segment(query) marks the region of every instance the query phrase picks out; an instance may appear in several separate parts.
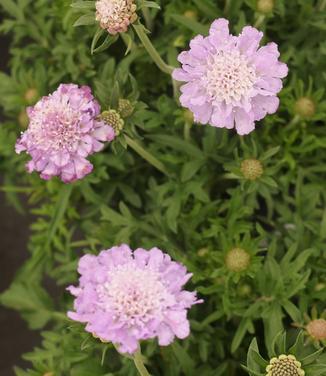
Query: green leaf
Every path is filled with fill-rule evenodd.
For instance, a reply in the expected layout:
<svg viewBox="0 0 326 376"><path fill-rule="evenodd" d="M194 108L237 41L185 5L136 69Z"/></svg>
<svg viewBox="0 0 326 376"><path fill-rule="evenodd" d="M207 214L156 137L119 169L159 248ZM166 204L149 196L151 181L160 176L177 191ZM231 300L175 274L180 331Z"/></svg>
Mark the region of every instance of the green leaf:
<svg viewBox="0 0 326 376"><path fill-rule="evenodd" d="M239 347L244 337L250 326L251 320L248 318L242 318L242 319L239 325L238 326L232 341L231 346L231 352L234 353Z"/></svg>
<svg viewBox="0 0 326 376"><path fill-rule="evenodd" d="M88 25L92 25L96 23L95 15L94 13L90 13L81 16L77 19L73 25L74 27Z"/></svg>
<svg viewBox="0 0 326 376"><path fill-rule="evenodd" d="M189 356L182 346L177 342L175 340L171 346L174 353L177 359L180 363L180 365L185 375L190 376L194 375L195 368L195 364L193 359Z"/></svg>
<svg viewBox="0 0 326 376"><path fill-rule="evenodd" d="M71 4L72 9L73 8L78 9L94 9L95 11L95 1L77 1Z"/></svg>
<svg viewBox="0 0 326 376"><path fill-rule="evenodd" d="M198 22L182 15L172 14L172 18L180 24L186 27L192 31L193 33L198 34L207 35L209 30L209 25L206 26L201 23Z"/></svg>

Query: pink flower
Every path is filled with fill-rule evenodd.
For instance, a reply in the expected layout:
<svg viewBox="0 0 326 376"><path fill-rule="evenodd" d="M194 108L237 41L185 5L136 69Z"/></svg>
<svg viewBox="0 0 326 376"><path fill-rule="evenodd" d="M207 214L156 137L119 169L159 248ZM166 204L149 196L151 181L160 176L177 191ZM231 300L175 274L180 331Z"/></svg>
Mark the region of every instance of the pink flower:
<svg viewBox="0 0 326 376"><path fill-rule="evenodd" d="M28 128L16 142L16 153L26 151L32 158L27 165L27 169L30 173L35 170L39 172L41 177L46 180L50 179L54 176L58 176L66 183L81 179L92 171L93 165L85 158L91 154L99 151L104 147L103 142L113 140L115 136L113 128L103 122L96 119L100 112L100 106L91 93L91 89L87 86L78 87L74 84L61 84L55 92L42 98L35 106L27 109L29 120Z"/></svg>
<svg viewBox="0 0 326 376"><path fill-rule="evenodd" d="M118 345L120 351L126 353L133 353L137 350L139 341L157 337L160 345L164 346L168 345L173 341L175 336L182 339L188 336L190 332L187 311L192 305L203 302L196 299L196 293L183 290L183 286L192 276L182 265L171 260L169 256L157 248L153 248L148 251L140 248L133 251L126 245L122 245L100 252L99 256L85 255L80 259L78 270L81 275L78 287L71 286L67 289L76 297L74 304L75 312L68 312L68 316L75 321L87 323L86 330L103 341L112 342Z"/></svg>
<svg viewBox="0 0 326 376"><path fill-rule="evenodd" d="M268 114L275 113L279 105L279 100L276 95L282 88L281 78L286 77L288 70L286 64L278 61L279 55L278 48L275 43L269 43L263 47L259 48L259 42L264 34L251 26L244 27L241 34L237 36L230 35L227 20L219 19L213 22L210 29L209 36L205 37L198 35L190 43L190 50L182 52L177 59L182 63L182 67L173 71L173 79L188 82L181 87L182 94L180 98L181 104L193 112L195 120L200 123L228 129L235 127L238 134L243 135L250 133L255 127L255 121L263 119Z"/></svg>

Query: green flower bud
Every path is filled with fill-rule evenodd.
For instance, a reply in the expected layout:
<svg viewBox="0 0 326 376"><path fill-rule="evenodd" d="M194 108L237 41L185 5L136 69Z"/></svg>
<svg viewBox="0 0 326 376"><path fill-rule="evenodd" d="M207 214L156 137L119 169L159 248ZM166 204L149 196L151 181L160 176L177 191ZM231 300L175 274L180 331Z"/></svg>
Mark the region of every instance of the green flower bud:
<svg viewBox="0 0 326 376"><path fill-rule="evenodd" d="M206 256L209 252L208 248L202 248L197 251L197 255L200 257L202 257Z"/></svg>
<svg viewBox="0 0 326 376"><path fill-rule="evenodd" d="M274 0L258 0L257 3L257 11L263 14L267 14L272 12L274 7Z"/></svg>
<svg viewBox="0 0 326 376"><path fill-rule="evenodd" d="M234 272L241 272L245 270L249 267L250 263L251 256L248 252L241 248L234 248L227 252L225 259L225 264L228 270Z"/></svg>
<svg viewBox="0 0 326 376"><path fill-rule="evenodd" d="M25 127L26 129L29 123L29 119L27 115L26 111L25 109L21 111L18 116L18 122L21 128L25 129Z"/></svg>
<svg viewBox="0 0 326 376"><path fill-rule="evenodd" d="M183 16L189 19L194 20L196 21L198 18L198 13L196 11L192 10L186 10L183 15L185 15Z"/></svg>
<svg viewBox="0 0 326 376"><path fill-rule="evenodd" d="M300 97L296 102L294 106L294 110L296 114L304 118L309 118L313 117L316 111L316 107L315 104L312 99L311 99L307 97Z"/></svg>
<svg viewBox="0 0 326 376"><path fill-rule="evenodd" d="M133 112L134 111L134 107L128 99L119 99L118 107L118 111L123 118L129 117Z"/></svg>
<svg viewBox="0 0 326 376"><path fill-rule="evenodd" d="M252 289L250 285L248 284L243 284L238 286L238 293L241 297L245 297L250 295L252 291Z"/></svg>
<svg viewBox="0 0 326 376"><path fill-rule="evenodd" d="M124 121L116 110L112 110L104 111L103 111L99 117L99 119L103 121L114 129L116 136L118 136L123 128L124 126Z"/></svg>
<svg viewBox="0 0 326 376"><path fill-rule="evenodd" d="M253 159L245 159L241 164L241 171L245 179L254 181L255 180L259 178L263 173L263 168L262 164L259 160Z"/></svg>
<svg viewBox="0 0 326 376"><path fill-rule="evenodd" d="M292 355L286 355L282 354L277 358L275 357L270 360L269 364L266 368L266 372L267 372L266 376L305 376L305 371L301 367L301 363Z"/></svg>
<svg viewBox="0 0 326 376"><path fill-rule="evenodd" d="M25 100L28 105L31 105L35 103L39 97L39 94L37 89L35 88L30 88L25 92L24 97Z"/></svg>

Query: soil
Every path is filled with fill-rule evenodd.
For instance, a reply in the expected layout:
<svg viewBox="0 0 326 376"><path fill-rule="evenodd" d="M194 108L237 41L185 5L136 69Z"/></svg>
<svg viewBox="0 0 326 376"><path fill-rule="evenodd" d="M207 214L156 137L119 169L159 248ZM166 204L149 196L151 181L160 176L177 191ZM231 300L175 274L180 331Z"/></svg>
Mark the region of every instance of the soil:
<svg viewBox="0 0 326 376"><path fill-rule="evenodd" d="M23 263L28 258L27 245L29 234L29 226L32 219L28 216L23 216L16 212L14 208L10 207L6 202L4 194L0 192L0 292L3 292L11 283L17 270ZM15 311L6 309L0 305L0 376L14 376L13 365L19 365L25 368L27 364L21 359L22 353L31 351L35 345L39 344L40 340L39 333L28 329L26 324ZM8 51L9 40L0 35L0 71L7 71ZM0 109L0 127L1 125L1 107ZM0 177L0 187L1 185L1 175Z"/></svg>

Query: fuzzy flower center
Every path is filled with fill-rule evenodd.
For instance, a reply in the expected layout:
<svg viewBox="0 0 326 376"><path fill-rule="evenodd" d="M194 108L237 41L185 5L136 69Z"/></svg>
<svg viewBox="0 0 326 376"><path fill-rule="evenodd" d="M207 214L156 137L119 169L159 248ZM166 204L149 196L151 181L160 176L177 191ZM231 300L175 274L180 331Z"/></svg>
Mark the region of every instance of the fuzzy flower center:
<svg viewBox="0 0 326 376"><path fill-rule="evenodd" d="M248 94L253 87L257 77L254 68L250 66L246 57L236 50L232 51L224 51L222 50L209 57L207 65L207 69L204 78L204 86L206 89L208 94L213 102L220 102L224 101L228 104L233 104L239 102L244 97L248 96Z"/></svg>
<svg viewBox="0 0 326 376"><path fill-rule="evenodd" d="M80 118L80 111L71 107L68 102L64 103L53 103L51 99L43 104L42 109L36 109L31 120L29 127L29 134L33 137L35 145L44 150L54 150L52 151L64 150L71 151L81 138L81 133L78 125Z"/></svg>
<svg viewBox="0 0 326 376"><path fill-rule="evenodd" d="M305 371L301 367L301 363L297 361L293 355L281 355L277 358L272 358L269 364L266 369L267 373L266 376L305 376Z"/></svg>
<svg viewBox="0 0 326 376"><path fill-rule="evenodd" d="M151 269L142 269L133 264L127 264L119 266L109 273L108 279L106 283L98 287L98 293L104 309L112 311L113 308L115 319L126 321L128 326L143 325L154 319L159 319L162 315L163 309L167 306L169 295L164 285L159 279L159 274Z"/></svg>

